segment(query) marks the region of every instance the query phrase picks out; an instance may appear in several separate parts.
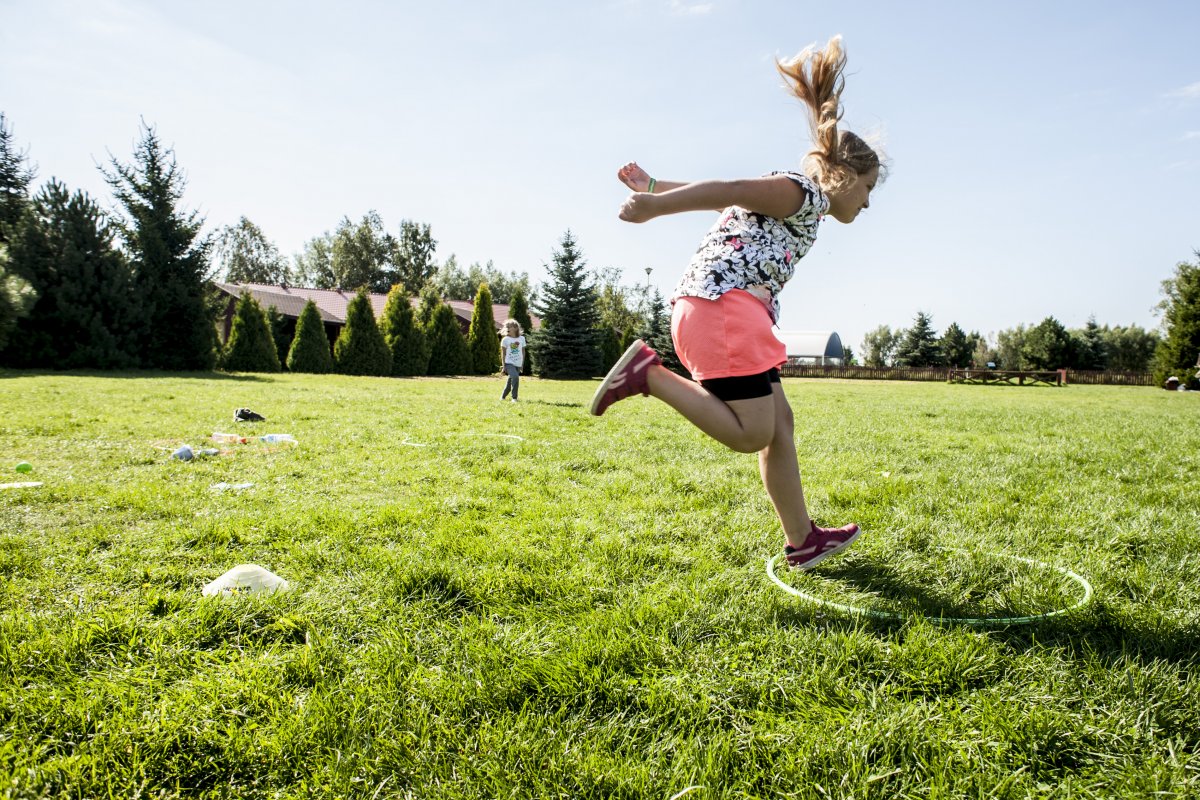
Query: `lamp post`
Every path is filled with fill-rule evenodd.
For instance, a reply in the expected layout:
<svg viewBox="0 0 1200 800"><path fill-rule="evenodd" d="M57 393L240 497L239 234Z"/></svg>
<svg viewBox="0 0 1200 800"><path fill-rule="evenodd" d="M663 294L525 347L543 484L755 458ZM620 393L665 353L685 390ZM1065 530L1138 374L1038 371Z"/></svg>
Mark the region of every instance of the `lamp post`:
<svg viewBox="0 0 1200 800"><path fill-rule="evenodd" d="M647 278L647 283L646 285L647 293L649 292L650 284L650 276L652 272L652 267L646 267L645 270Z"/></svg>

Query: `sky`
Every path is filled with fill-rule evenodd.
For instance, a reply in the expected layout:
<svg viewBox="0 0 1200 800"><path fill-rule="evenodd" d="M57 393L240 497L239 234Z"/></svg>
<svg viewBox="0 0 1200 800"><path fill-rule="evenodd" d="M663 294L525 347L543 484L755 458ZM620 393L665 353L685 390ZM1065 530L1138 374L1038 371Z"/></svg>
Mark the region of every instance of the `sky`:
<svg viewBox="0 0 1200 800"><path fill-rule="evenodd" d="M630 159L663 180L733 179L798 167L810 146L804 109L785 92L773 62L841 33L848 53L843 124L881 139L892 170L867 209L851 226L828 219L782 295L781 329L836 332L854 350L876 326L907 327L923 311L940 332L952 323L986 335L1053 316L1069 328L1086 324L1159 326L1160 283L1200 248L1200 4L1190 0L1058 0L860 2L735 0L283 1L0 0L0 108L42 182L52 177L113 207L99 164L130 161L145 121L172 150L187 179L183 207L199 212L209 233L248 217L289 257L307 241L374 209L394 234L404 219L431 225L439 260L486 264L541 282L564 233L570 229L590 267L622 269L623 283L671 292L715 214L694 212L631 225L616 218L626 191L614 175Z"/></svg>

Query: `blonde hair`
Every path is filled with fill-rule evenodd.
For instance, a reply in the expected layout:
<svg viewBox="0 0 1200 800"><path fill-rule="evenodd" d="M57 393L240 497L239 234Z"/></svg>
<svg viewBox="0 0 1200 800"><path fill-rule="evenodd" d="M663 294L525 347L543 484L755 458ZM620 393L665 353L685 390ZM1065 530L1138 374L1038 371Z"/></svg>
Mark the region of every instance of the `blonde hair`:
<svg viewBox="0 0 1200 800"><path fill-rule="evenodd" d="M811 45L793 58L785 61L776 60L776 65L791 93L808 107L814 148L804 158L805 171L825 190L838 189L852 182L856 175L880 168L880 182L885 176L886 168L876 150L862 138L847 130L839 130L838 125L843 113L841 97L844 86L843 72L847 61L840 34L830 39L821 51Z"/></svg>
<svg viewBox="0 0 1200 800"><path fill-rule="evenodd" d="M524 334L520 324L514 319L509 318L502 324L501 329L502 331L506 331L509 326L512 325L516 326L518 331L518 335Z"/></svg>

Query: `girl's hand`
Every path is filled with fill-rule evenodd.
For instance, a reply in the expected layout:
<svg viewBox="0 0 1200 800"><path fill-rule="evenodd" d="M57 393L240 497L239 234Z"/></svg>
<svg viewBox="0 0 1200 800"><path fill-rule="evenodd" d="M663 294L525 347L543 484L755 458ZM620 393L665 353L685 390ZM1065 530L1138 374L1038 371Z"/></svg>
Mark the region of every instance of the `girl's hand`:
<svg viewBox="0 0 1200 800"><path fill-rule="evenodd" d="M649 191L650 175L635 162L629 162L619 169L617 175L618 179L626 186L635 192L645 192Z"/></svg>
<svg viewBox="0 0 1200 800"><path fill-rule="evenodd" d="M619 214L619 218L624 221L638 223L649 221L659 215L654 209L655 203L659 200L658 196L642 192L636 192L628 197L622 205Z"/></svg>

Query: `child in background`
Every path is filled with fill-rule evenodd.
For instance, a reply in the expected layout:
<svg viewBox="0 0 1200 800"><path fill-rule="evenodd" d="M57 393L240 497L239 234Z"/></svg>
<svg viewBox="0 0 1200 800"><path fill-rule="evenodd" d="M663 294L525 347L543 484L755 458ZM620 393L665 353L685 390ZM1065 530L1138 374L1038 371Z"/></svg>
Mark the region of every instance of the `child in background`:
<svg viewBox="0 0 1200 800"><path fill-rule="evenodd" d="M519 323L512 319L507 319L504 324L504 334L500 344L502 365L507 377L507 382L501 400L507 399L511 391L512 402L518 402L518 395L520 376L523 367L526 345L526 340L522 333Z"/></svg>
<svg viewBox="0 0 1200 800"><path fill-rule="evenodd" d="M774 172L759 178L688 183L655 180L634 162L620 168L618 178L633 191L621 207L620 219L637 223L685 211L717 210L721 216L705 237L673 295L672 335L677 355L695 379L690 381L664 368L658 355L640 340L632 344L602 382L592 401L591 413L599 416L614 402L638 393L662 399L709 436L738 452L758 452L761 478L783 526L788 565L806 569L849 546L860 535L857 524L831 529L816 527L806 508L795 446L793 414L782 389L778 367L786 362L786 348L771 331L778 317L778 294L814 242L819 224L827 215L848 225L869 205L870 194L881 177L881 159L859 136L839 128L845 56L838 36L820 50L810 47L794 59L776 64L793 94L807 106L814 141L803 172Z"/></svg>

